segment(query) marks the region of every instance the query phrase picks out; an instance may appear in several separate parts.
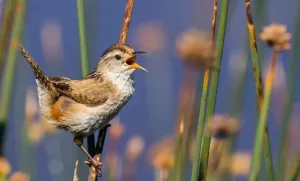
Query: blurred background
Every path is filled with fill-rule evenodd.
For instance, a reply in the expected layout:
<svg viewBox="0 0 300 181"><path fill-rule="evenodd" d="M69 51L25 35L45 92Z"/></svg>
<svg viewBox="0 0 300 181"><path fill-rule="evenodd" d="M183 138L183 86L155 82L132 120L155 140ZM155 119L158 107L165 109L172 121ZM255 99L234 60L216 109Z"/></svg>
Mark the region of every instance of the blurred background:
<svg viewBox="0 0 300 181"><path fill-rule="evenodd" d="M116 118L111 122L112 126L108 131L104 149L103 163L104 176L101 180L124 180L124 173L133 171L134 178L128 180L148 181L156 180L157 163L153 162L157 149L174 148L173 144L159 142L176 137L179 116L182 110L192 124L188 139L191 146L196 133L203 72L189 68L180 58L176 49L176 41L182 33L193 28L209 33L211 26L211 18L213 7L213 0L192 0L184 1L164 0L140 1L136 0L134 7L127 42L137 50L142 50L148 53L138 57L138 62L150 72L139 71L135 72L136 91L133 97ZM73 142L71 133L51 128L40 115L33 73L21 54L17 51L15 75L11 92L11 101L6 129L3 155L8 161L11 168L10 173L19 172L29 173L31 181L59 181L72 180L76 160L79 160L78 169L79 180L87 180L88 167L82 163L86 158ZM249 45L244 1L230 0L226 32L215 113L222 115L229 115L238 119L240 127L235 150L237 165L230 166L235 180L247 180L254 141L257 117L255 89ZM66 0L28 0L26 4L24 24L21 43L30 53L47 75L68 77L72 79L81 79L81 70L76 1ZM89 66L91 71L96 65L103 51L112 44L117 43L126 4L126 0L89 0L84 2ZM287 77L292 53L288 51L280 54L269 114L269 131L274 161L276 163L280 139L281 126L284 102L288 94ZM261 32L264 26L274 22L286 25L288 31L294 36L296 27L296 12L300 10L296 0L280 0L264 1L252 0L252 11L257 33ZM294 160L300 149L300 131L299 94L293 97L291 122L288 134L288 145L287 160ZM264 79L269 63L271 51L258 39L259 57ZM188 158L186 169L185 180L190 180L192 161ZM133 167L127 165L129 154L135 154ZM5 2L0 0L1 20L5 10ZM295 86L299 93L300 81L296 81ZM2 68L0 74L3 79L4 72ZM7 62L4 58L4 69ZM134 149L130 151L130 143ZM134 169L129 171L125 168Z"/></svg>

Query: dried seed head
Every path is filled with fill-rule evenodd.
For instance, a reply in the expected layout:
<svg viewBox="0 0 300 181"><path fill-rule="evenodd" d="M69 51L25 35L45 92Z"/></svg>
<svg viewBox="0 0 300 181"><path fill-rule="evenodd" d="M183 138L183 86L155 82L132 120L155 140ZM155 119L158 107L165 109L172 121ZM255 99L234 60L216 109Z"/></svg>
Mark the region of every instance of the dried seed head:
<svg viewBox="0 0 300 181"><path fill-rule="evenodd" d="M174 158L174 149L175 143L173 138L172 137L168 137L161 140L151 147L149 153L149 159L153 167L159 170L169 170L173 168L175 163Z"/></svg>
<svg viewBox="0 0 300 181"><path fill-rule="evenodd" d="M195 29L191 29L191 30L185 32L177 39L176 43L176 47L179 55L186 63L187 64L193 67L200 69L208 68L212 65L214 60L215 54L212 47L212 42L206 37L208 37L205 33Z"/></svg>
<svg viewBox="0 0 300 181"><path fill-rule="evenodd" d="M274 23L270 25L263 28L263 32L260 33L260 39L271 47L275 49L277 51L282 51L289 50L291 47L289 41L291 38L291 34L286 32L286 26L284 25Z"/></svg>
<svg viewBox="0 0 300 181"><path fill-rule="evenodd" d="M125 132L125 128L123 124L120 123L119 119L117 119L111 123L111 127L108 129L110 134L112 138L116 140L120 138L123 134Z"/></svg>
<svg viewBox="0 0 300 181"><path fill-rule="evenodd" d="M9 180L10 181L29 181L29 175L23 172L16 172L12 174Z"/></svg>
<svg viewBox="0 0 300 181"><path fill-rule="evenodd" d="M2 157L0 157L0 175L6 175L10 173L11 169L11 168L10 164L6 158Z"/></svg>
<svg viewBox="0 0 300 181"><path fill-rule="evenodd" d="M136 137L132 137L127 143L126 150L126 155L127 159L132 160L136 160L138 156L142 153L143 150L145 145L144 140L143 138L139 136L134 136Z"/></svg>
<svg viewBox="0 0 300 181"><path fill-rule="evenodd" d="M237 120L233 118L226 115L215 115L212 119L212 120L208 122L207 127L210 132L211 132L212 136L216 138L217 139L225 139L235 135L238 132L239 128L239 124Z"/></svg>
<svg viewBox="0 0 300 181"><path fill-rule="evenodd" d="M57 61L62 60L63 56L63 52L62 35L62 27L61 23L57 20L53 19L54 20L46 20L44 24L42 26L40 34L41 38L41 42L43 53L44 54L46 59L53 61Z"/></svg>
<svg viewBox="0 0 300 181"><path fill-rule="evenodd" d="M148 55L148 53L155 53L160 51L165 48L167 40L167 35L166 31L164 27L161 23L157 22L149 22L147 23L142 25L138 28L136 33L135 34L137 43L141 50L146 51Z"/></svg>

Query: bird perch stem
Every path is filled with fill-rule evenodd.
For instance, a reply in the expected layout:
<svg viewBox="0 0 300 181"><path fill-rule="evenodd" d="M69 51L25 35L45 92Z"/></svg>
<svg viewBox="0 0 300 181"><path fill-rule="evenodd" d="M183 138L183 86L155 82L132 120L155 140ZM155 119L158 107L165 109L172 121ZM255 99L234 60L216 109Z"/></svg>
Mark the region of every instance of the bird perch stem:
<svg viewBox="0 0 300 181"><path fill-rule="evenodd" d="M126 5L125 10L124 16L121 29L120 33L119 42L120 44L124 44L126 41L127 36L132 13L134 2L134 0L128 0Z"/></svg>

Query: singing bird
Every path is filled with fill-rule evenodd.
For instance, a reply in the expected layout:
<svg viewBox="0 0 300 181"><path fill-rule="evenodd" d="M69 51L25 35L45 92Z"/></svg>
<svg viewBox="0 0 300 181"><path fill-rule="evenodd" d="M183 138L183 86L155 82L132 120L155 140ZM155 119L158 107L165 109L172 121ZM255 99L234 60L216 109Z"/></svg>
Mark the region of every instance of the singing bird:
<svg viewBox="0 0 300 181"><path fill-rule="evenodd" d="M135 62L137 54L146 53L142 51L134 51L133 48L125 44L115 44L104 51L98 64L94 70L86 76L79 80L72 80L66 77L59 77L47 76L41 69L25 49L21 45L21 53L31 67L35 75L39 101L41 112L52 126L71 132L74 136L74 141L87 156L90 160L90 164L94 166L98 174L102 171L100 168L101 164L94 160L83 146L83 139L97 130L102 128L108 124L119 112L123 106L127 103L134 93L134 83L133 74L136 69L147 70Z"/></svg>

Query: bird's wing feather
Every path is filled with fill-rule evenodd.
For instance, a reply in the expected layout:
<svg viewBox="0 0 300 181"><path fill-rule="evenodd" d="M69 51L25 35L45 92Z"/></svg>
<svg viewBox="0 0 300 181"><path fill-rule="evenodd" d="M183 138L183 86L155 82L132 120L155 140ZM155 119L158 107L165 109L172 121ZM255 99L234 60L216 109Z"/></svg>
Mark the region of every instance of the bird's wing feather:
<svg viewBox="0 0 300 181"><path fill-rule="evenodd" d="M52 82L57 91L63 95L64 96L71 98L75 101L82 104L93 106L98 106L105 103L108 99L110 95L114 92L114 87L110 81L106 81L104 80L100 81L93 79L72 80L64 78L60 79L54 78L57 80Z"/></svg>
<svg viewBox="0 0 300 181"><path fill-rule="evenodd" d="M66 77L60 77L52 76L48 76L49 80L52 82L62 82L72 80Z"/></svg>

